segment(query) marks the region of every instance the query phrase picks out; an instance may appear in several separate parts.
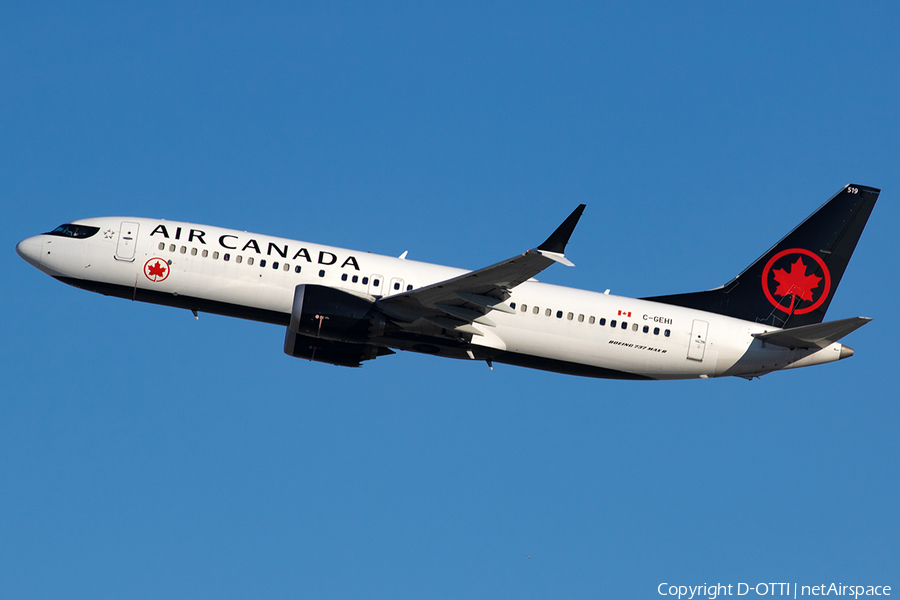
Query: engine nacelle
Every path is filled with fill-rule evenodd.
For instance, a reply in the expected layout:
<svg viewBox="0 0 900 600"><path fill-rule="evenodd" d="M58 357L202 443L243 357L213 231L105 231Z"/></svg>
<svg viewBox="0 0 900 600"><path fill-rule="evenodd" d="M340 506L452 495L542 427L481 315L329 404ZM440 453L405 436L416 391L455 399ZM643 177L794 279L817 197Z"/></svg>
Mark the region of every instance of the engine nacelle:
<svg viewBox="0 0 900 600"><path fill-rule="evenodd" d="M324 286L309 284L296 285L289 330L304 336L340 342L363 343L383 334L385 325L385 316L375 309L373 302L345 292Z"/></svg>
<svg viewBox="0 0 900 600"><path fill-rule="evenodd" d="M333 341L299 335L287 327L284 348L285 353L291 356L317 362L321 362L339 366L354 367L359 367L363 361L370 360L382 355L394 354L390 349L367 344L359 344Z"/></svg>

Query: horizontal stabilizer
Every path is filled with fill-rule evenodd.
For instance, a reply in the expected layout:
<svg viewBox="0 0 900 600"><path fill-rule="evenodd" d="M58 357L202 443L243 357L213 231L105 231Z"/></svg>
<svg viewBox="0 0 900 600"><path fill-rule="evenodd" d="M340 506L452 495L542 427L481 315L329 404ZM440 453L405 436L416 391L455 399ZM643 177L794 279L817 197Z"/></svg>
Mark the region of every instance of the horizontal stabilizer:
<svg viewBox="0 0 900 600"><path fill-rule="evenodd" d="M871 321L871 318L863 317L855 317L840 320L763 333L752 334L753 337L767 343L789 348L823 348L828 346Z"/></svg>

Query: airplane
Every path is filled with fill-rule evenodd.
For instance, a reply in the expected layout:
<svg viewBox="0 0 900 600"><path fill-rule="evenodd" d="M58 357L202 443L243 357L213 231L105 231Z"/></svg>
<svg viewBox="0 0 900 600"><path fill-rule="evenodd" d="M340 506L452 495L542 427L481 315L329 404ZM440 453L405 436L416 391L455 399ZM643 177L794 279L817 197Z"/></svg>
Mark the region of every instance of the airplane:
<svg viewBox="0 0 900 600"><path fill-rule="evenodd" d="M863 316L824 322L825 314L881 190L853 184L846 186L727 284L707 291L640 298L629 298L538 282L534 277L553 264L572 266L564 251L586 205L579 205L541 245L506 260L472 271L395 257L191 223L132 217L106 217L77 220L19 242L15 250L31 265L68 285L106 295L190 310L259 321L285 327L284 352L293 357L351 368L400 350L458 359L515 365L577 376L637 380L705 379L732 375L751 379L776 371L832 362L852 356L855 351L837 341L872 320Z"/></svg>

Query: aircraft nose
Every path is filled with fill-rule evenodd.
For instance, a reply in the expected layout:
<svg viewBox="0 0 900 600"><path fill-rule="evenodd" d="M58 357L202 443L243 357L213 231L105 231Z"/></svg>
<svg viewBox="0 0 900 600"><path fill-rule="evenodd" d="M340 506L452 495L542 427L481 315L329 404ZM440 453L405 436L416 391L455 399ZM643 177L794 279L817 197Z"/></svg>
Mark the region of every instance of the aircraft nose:
<svg viewBox="0 0 900 600"><path fill-rule="evenodd" d="M17 253L26 261L30 264L36 267L40 266L42 242L42 235L27 238L19 242L16 247Z"/></svg>

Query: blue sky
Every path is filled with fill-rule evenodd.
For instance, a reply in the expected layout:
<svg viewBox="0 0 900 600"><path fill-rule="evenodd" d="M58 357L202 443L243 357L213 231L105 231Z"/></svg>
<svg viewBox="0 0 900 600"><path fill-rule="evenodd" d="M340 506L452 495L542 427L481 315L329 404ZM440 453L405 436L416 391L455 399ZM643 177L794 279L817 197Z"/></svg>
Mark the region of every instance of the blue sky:
<svg viewBox="0 0 900 600"><path fill-rule="evenodd" d="M0 229L5 325L0 410L0 595L12 598L543 598L657 598L657 585L776 581L900 586L900 450L897 443L895 237L900 155L898 9L894 3L454 3L35 3L5 3L0 10ZM24 263L13 251L18 240L81 217L128 214L213 224L475 269L537 245L581 202L588 206L566 253L578 267L548 269L543 281L632 296L703 290L726 282L838 190L851 181L884 190L828 314L833 319L864 315L875 320L845 340L857 352L853 359L750 381L613 382L401 353L352 370L291 359L282 353L283 330L276 327L107 298L62 285Z"/></svg>

